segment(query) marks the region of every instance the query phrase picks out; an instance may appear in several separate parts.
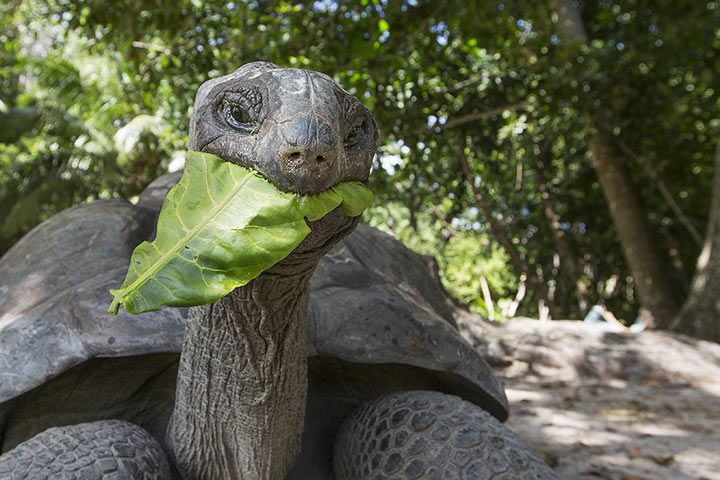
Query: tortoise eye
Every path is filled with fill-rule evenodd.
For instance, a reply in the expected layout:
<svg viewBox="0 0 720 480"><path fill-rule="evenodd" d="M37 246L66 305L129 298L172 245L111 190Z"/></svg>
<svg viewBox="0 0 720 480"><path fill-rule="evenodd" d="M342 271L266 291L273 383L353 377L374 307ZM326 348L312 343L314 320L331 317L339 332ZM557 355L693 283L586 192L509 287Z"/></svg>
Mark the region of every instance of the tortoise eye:
<svg viewBox="0 0 720 480"><path fill-rule="evenodd" d="M226 105L224 118L227 123L234 128L245 131L252 130L254 126L253 120L249 112L242 107L236 104L229 104Z"/></svg>

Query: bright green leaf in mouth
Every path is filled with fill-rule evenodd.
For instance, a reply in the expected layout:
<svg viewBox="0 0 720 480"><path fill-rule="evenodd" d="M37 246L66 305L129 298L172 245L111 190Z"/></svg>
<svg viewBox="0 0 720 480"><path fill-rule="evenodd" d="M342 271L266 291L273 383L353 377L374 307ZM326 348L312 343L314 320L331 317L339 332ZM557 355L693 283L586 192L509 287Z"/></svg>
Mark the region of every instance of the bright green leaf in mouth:
<svg viewBox="0 0 720 480"><path fill-rule="evenodd" d="M186 168L178 184L168 192L158 219L156 238L151 242L143 242L133 252L127 274L121 288L110 291L114 298L108 310L116 315L121 304L131 314L156 310L163 306L194 306L210 303L226 295L235 288L244 285L284 258L301 243L310 231L305 219L312 221L320 219L340 205L347 216L359 216L372 200L372 193L360 182L345 182L317 195L305 196L281 191L253 170L225 161L211 154L188 151Z"/></svg>

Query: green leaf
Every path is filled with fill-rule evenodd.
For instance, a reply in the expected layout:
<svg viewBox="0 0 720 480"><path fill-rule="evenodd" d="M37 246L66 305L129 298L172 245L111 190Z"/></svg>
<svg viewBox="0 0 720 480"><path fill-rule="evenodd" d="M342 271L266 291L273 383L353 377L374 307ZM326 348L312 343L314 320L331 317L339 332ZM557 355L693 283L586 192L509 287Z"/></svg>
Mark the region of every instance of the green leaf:
<svg viewBox="0 0 720 480"><path fill-rule="evenodd" d="M155 241L141 243L133 252L128 272L120 289L110 291L114 297L108 311L116 315L121 305L132 314L156 310L163 306L193 306L209 303L222 297L237 287L246 284L262 272L287 256L310 232L305 220L318 220L341 204L345 215L356 216L362 213L372 199L372 193L360 182L346 182L318 195L306 196L283 192L254 171L225 161L211 154L188 152L187 167L179 183L169 191L161 209Z"/></svg>
<svg viewBox="0 0 720 480"><path fill-rule="evenodd" d="M383 19L382 19L378 21L378 29L381 34L385 32L389 29L389 25L387 21Z"/></svg>
<svg viewBox="0 0 720 480"><path fill-rule="evenodd" d="M311 221L316 221L341 204L343 199L340 194L335 191L335 189L329 190L313 196L304 196L299 198L300 208L306 218Z"/></svg>
<svg viewBox="0 0 720 480"><path fill-rule="evenodd" d="M334 187L333 191L340 195L342 201L343 213L347 216L351 217L360 216L367 207L372 201L373 197L373 193L362 184L358 182L344 182Z"/></svg>

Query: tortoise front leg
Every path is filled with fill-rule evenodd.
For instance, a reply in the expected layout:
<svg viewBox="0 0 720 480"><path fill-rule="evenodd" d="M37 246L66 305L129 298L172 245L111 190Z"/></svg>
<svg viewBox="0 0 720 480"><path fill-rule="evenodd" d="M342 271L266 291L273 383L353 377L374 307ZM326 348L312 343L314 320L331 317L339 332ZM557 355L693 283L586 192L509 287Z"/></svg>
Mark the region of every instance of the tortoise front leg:
<svg viewBox="0 0 720 480"><path fill-rule="evenodd" d="M525 446L514 433L482 409L457 397L430 391L409 391L382 396L363 405L345 421L339 432L334 449L334 468L338 480L431 479L445 480L462 479L548 480L557 478L553 471Z"/></svg>
<svg viewBox="0 0 720 480"><path fill-rule="evenodd" d="M51 428L27 440L0 457L0 478L10 480L47 480L77 479L100 480L169 480L171 476L168 461L159 443L142 428L129 422L117 420L106 420L63 427Z"/></svg>

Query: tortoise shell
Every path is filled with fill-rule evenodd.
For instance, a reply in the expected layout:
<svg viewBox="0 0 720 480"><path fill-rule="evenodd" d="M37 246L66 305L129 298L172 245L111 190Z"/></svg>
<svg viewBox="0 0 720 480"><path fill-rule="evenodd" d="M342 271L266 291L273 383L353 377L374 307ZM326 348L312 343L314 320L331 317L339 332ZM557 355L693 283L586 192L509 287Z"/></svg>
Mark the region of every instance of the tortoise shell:
<svg viewBox="0 0 720 480"><path fill-rule="evenodd" d="M60 212L31 231L0 259L0 453L48 427L104 418L128 419L143 426L160 438L171 411L178 354L181 348L187 309L167 308L135 316L122 311L115 318L106 312L111 296L107 291L121 284L131 252L137 244L152 237L163 197L179 178L179 174L167 174L148 186L135 205L123 200L102 200ZM455 327L452 304L425 259L391 237L362 224L323 258L313 278L308 325L309 391L304 448L325 456L324 442L317 439L324 429L332 429L353 407L377 394L401 389L420 388L440 390L460 396L483 407L502 421L508 416L508 404L502 387L483 358L464 340ZM329 398L335 402L333 409L328 407Z"/></svg>

